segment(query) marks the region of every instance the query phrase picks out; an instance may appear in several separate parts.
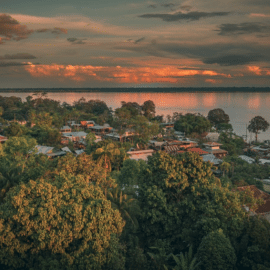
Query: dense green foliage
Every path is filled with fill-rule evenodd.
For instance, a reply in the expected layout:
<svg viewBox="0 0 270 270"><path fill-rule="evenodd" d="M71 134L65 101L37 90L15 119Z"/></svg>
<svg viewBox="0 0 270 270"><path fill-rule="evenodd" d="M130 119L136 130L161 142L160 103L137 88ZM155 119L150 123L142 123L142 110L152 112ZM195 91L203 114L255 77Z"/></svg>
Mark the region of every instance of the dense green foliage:
<svg viewBox="0 0 270 270"><path fill-rule="evenodd" d="M26 98L26 102L14 97L6 98L0 97L0 120L4 125L3 133L9 138L4 144L0 144L0 268L6 270L50 269L131 270L143 269L156 270L204 270L208 269L259 270L270 270L270 223L263 218L249 215L242 206L247 206L251 209L256 209L261 201L253 198L251 191L239 192L235 187L250 184L254 184L262 190L262 183L254 178L269 178L270 168L256 163L251 165L237 157L245 146L242 139L232 134L228 116L218 108L209 114L215 117L210 121L202 115L174 113L166 119L175 123L175 129L190 134L195 133L201 137L211 128L211 122L220 131L225 131L220 136L220 141L229 154L218 168L224 173L220 179L214 176L212 170L217 169L209 162L203 162L201 157L196 154L186 153L172 156L164 152L156 152L146 161L129 159L127 152L133 148L148 149L148 140L165 133L156 121L163 122L163 116L155 117L155 104L149 100L140 105L135 102L124 102L113 112L103 101L81 99L71 105L48 99L44 93L39 93ZM133 136L119 142L105 140L95 143L95 134L89 133L86 138L86 153L76 156L70 153L62 157L51 159L42 154L36 155L35 145L39 144L60 147L60 126L69 125L70 121L93 120L99 124L109 123L122 135L132 130ZM15 121L20 119L30 121L24 126ZM166 132L166 137L172 137L173 132ZM68 146L73 150L73 145L71 141Z"/></svg>
<svg viewBox="0 0 270 270"><path fill-rule="evenodd" d="M209 131L211 127L211 125L210 121L203 116L199 114L198 115L189 113L185 115L179 115L175 118L179 120L177 120L174 125L175 130L178 131L185 132L186 135L188 135L195 132L200 134L204 132Z"/></svg>

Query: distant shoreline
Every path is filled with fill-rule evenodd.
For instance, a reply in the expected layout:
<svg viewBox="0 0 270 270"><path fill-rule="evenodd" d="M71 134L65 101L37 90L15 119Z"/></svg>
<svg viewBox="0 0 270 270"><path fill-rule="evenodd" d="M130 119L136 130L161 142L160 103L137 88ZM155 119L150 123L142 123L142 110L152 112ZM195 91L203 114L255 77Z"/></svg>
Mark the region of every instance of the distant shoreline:
<svg viewBox="0 0 270 270"><path fill-rule="evenodd" d="M130 87L128 88L4 88L0 89L0 93L7 93L5 92L15 93L44 92L75 92L79 93L86 92L112 92L135 93L144 93L159 92L163 93L186 92L270 92L270 87L203 87L175 88L135 88Z"/></svg>

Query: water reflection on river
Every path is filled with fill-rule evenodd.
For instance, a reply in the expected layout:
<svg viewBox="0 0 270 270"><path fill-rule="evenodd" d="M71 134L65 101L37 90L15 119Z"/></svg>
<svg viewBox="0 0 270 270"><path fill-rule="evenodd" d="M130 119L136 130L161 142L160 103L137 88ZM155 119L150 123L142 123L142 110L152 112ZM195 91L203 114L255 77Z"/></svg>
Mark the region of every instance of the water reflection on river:
<svg viewBox="0 0 270 270"><path fill-rule="evenodd" d="M189 93L185 92L177 93L119 93L115 92L111 93L102 93L98 92L92 93L80 93L70 92L62 93L48 93L48 98L54 99L63 102L72 103L83 97L87 100L94 99L98 99L104 101L110 107L114 109L121 106L121 101L130 102L136 102L140 104L147 100L152 100L156 105L156 114L162 114L165 116L174 112L191 113L200 113L206 116L211 109L218 108L222 108L229 116L234 129L237 134L242 135L246 135L246 126L253 117L259 115L265 118L270 123L270 93L249 93L238 92L230 93ZM19 96L24 100L30 93L0 93L3 96ZM259 140L270 139L270 130L269 130L259 135ZM254 135L248 133L248 138L254 138Z"/></svg>

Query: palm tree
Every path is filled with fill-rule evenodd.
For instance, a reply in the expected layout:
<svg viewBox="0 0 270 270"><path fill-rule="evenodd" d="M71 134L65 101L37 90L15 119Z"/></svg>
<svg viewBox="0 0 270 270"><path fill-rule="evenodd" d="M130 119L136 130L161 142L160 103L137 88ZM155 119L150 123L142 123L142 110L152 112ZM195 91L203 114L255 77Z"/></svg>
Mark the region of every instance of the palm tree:
<svg viewBox="0 0 270 270"><path fill-rule="evenodd" d="M197 257L193 257L192 246L190 246L189 249L189 251L184 254L182 252L178 255L171 255L176 263L177 264L175 268L172 270L193 270L197 269L200 263L197 263L196 258Z"/></svg>
<svg viewBox="0 0 270 270"><path fill-rule="evenodd" d="M108 195L108 199L111 201L112 205L113 208L119 210L123 219L127 221L131 221L131 222L135 228L138 224L137 220L134 214L134 213L137 209L136 199L132 198L129 198L128 195L123 193L123 191L118 188L116 188L109 191Z"/></svg>
<svg viewBox="0 0 270 270"><path fill-rule="evenodd" d="M108 144L100 148L96 149L95 154L97 156L98 164L104 167L106 172L108 171L109 173L111 170L111 164L115 156L116 156L120 155L120 151L114 143L108 143Z"/></svg>
<svg viewBox="0 0 270 270"><path fill-rule="evenodd" d="M225 172L228 172L231 166L228 162L223 162L220 166L220 168L223 172L223 177L225 174Z"/></svg>

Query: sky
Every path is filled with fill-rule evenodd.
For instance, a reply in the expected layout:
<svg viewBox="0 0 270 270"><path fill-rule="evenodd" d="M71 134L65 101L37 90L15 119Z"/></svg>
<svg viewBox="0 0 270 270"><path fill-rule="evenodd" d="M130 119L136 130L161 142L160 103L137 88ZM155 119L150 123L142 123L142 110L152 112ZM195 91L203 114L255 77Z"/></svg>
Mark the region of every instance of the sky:
<svg viewBox="0 0 270 270"><path fill-rule="evenodd" d="M103 87L270 87L270 9L269 0L228 0L224 1L210 0L181 0L177 1L153 0L148 1L136 0L75 0L11 0L1 1L0 18L0 88L14 88Z"/></svg>

